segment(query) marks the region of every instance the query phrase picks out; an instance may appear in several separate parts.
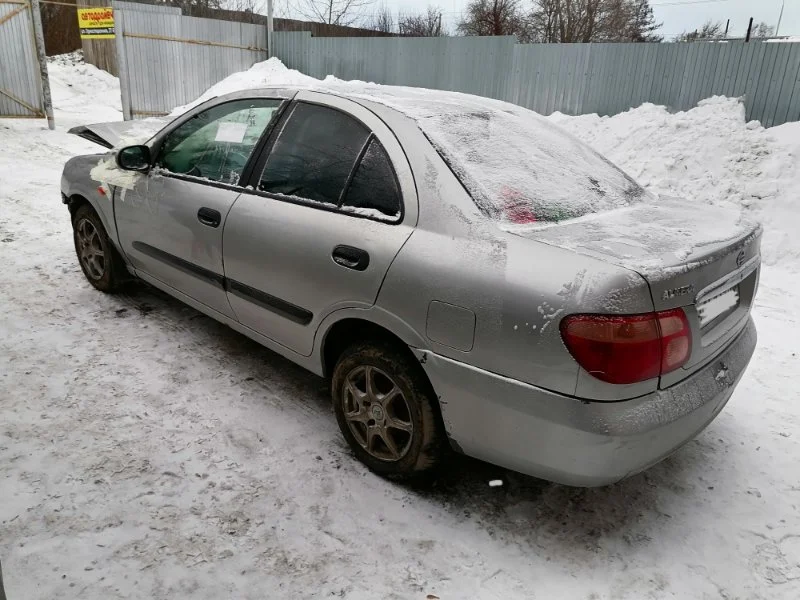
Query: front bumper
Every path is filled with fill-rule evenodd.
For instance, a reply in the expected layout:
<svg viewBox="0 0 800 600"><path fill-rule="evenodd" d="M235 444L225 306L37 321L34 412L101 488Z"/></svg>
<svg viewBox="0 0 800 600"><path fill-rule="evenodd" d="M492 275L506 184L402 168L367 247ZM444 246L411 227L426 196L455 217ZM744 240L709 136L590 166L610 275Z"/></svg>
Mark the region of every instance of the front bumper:
<svg viewBox="0 0 800 600"><path fill-rule="evenodd" d="M454 446L467 455L517 471L563 484L586 487L606 485L641 471L658 462L699 434L725 406L754 352L758 335L751 317L746 326L722 353L689 377L671 387L634 399L615 402L588 402L540 389L524 383L493 374L429 352L422 365L439 396L446 429Z"/></svg>

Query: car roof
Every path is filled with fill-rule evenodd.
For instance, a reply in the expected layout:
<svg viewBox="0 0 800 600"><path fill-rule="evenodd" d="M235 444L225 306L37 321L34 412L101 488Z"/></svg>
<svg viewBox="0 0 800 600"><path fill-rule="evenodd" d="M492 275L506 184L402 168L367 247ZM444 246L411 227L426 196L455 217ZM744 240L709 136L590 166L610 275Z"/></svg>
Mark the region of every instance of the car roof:
<svg viewBox="0 0 800 600"><path fill-rule="evenodd" d="M514 114L525 113L528 118L532 117L544 120L539 114L511 103L475 95L457 92L359 82L332 81L324 80L318 84L256 87L248 89L243 89L216 97L216 99L254 95L268 95L292 99L299 91L309 91L341 97L358 102L366 101L381 105L399 112L415 120L435 115L450 114L458 114L495 111Z"/></svg>

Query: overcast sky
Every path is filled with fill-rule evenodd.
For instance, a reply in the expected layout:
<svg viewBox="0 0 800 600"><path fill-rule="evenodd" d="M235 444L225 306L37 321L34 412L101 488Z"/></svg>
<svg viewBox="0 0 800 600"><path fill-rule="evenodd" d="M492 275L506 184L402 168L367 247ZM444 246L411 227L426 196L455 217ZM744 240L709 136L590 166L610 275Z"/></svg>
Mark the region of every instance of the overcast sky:
<svg viewBox="0 0 800 600"><path fill-rule="evenodd" d="M777 24L781 6L781 0L650 0L657 20L663 23L660 33L669 39L684 31L691 30L699 27L707 20L726 22L730 18L729 36L745 36L748 21L751 16L757 21L763 21L773 26ZM452 30L469 0L376 0L375 7L384 4L394 11L401 10L412 12L424 10L429 4L441 7L445 20ZM784 35L800 35L800 0L785 0L785 6L779 34ZM522 5L531 5L533 0L522 0ZM293 0L283 0L291 5ZM371 7L368 12L375 10Z"/></svg>

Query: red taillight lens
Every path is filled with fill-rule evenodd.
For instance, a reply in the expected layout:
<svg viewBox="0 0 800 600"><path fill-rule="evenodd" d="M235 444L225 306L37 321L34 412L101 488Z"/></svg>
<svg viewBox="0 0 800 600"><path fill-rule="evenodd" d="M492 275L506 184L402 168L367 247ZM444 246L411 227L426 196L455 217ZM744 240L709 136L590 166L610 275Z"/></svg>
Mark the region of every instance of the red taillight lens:
<svg viewBox="0 0 800 600"><path fill-rule="evenodd" d="M561 333L568 350L582 367L595 377L608 383L625 384L647 380L680 368L688 360L691 353L691 334L688 321L682 309L636 315L603 315L589 314L568 316L561 321Z"/></svg>
<svg viewBox="0 0 800 600"><path fill-rule="evenodd" d="M660 330L662 355L661 364L661 375L666 374L683 366L688 360L691 354L691 332L687 317L681 308L656 313Z"/></svg>

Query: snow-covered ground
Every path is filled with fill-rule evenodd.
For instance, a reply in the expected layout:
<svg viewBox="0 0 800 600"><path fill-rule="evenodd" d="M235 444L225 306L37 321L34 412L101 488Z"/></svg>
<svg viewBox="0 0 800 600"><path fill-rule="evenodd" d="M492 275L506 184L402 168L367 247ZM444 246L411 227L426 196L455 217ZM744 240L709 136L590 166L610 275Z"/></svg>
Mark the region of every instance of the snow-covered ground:
<svg viewBox="0 0 800 600"><path fill-rule="evenodd" d="M59 199L59 174L66 158L98 148L64 132L73 125L121 118L115 78L73 60L60 59L50 65L58 128L50 133L42 121L0 120L0 529L0 556L8 599L213 598L581 598L786 598L800 598L800 405L797 391L800 283L800 158L800 124L768 129L745 123L740 104L719 98L674 116L650 104L612 118L552 116L654 190L696 198L698 202L737 201L766 223L763 275L755 312L761 341L751 366L726 409L699 438L650 471L608 488L584 490L549 484L467 459L456 460L449 474L432 489L414 490L377 479L350 456L332 415L324 382L167 296L142 286L120 296L103 296L85 282L74 256L68 214ZM260 68L266 82L296 77L274 64ZM505 485L491 488L487 482L500 477Z"/></svg>

